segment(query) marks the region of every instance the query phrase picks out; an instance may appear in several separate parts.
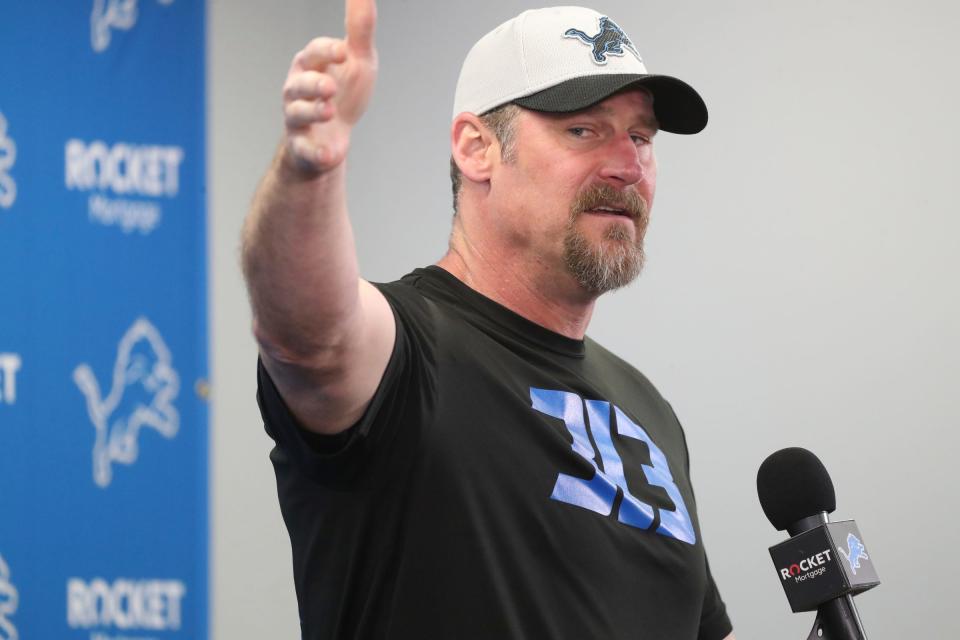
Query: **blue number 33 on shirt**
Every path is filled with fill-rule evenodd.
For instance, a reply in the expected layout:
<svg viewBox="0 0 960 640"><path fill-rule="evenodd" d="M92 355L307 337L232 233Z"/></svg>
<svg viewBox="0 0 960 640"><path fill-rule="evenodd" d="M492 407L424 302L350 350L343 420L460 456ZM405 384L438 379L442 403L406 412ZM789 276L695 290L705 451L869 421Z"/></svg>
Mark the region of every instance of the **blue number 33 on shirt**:
<svg viewBox="0 0 960 640"><path fill-rule="evenodd" d="M550 498L587 509L606 516L611 514L618 488L624 492L618 515L619 522L642 529L649 529L654 522L655 508L641 501L630 493L624 474L623 463L612 441L610 421L611 403L598 400L582 400L580 396L570 392L530 388L533 409L561 420L573 438L572 449L591 465L594 472L591 478L579 478L560 472ZM642 466L647 481L666 490L675 507L674 511L659 509L660 522L656 533L691 544L696 543L696 536L686 505L672 477L666 457L642 427L633 422L617 407L613 405L618 435L643 441L649 450L651 464ZM602 470L596 465L594 451L588 435L588 420L603 466Z"/></svg>

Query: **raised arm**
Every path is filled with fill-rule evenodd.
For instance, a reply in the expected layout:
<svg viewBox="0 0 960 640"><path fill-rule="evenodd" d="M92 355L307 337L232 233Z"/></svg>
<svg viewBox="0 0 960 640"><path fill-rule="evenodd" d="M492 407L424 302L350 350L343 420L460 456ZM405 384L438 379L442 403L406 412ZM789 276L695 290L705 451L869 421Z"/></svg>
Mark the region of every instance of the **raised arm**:
<svg viewBox="0 0 960 640"><path fill-rule="evenodd" d="M352 130L362 116L373 91L378 68L374 40L376 13L375 0L346 0L346 39L315 38L293 58L283 90L284 137L272 164L260 184L244 226L242 260L253 312L253 328L263 362L291 410L305 428L322 433L336 433L348 427L362 415L382 376L394 342L394 318L387 302L373 286L359 278L354 241L346 204L345 164Z"/></svg>

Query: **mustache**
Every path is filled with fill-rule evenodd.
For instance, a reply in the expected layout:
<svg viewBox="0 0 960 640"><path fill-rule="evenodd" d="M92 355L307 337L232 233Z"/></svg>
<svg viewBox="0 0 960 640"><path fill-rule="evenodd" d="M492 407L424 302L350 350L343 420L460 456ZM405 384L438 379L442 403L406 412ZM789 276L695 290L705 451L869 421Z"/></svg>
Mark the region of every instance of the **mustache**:
<svg viewBox="0 0 960 640"><path fill-rule="evenodd" d="M649 215L649 206L645 199L632 189L623 191L605 183L600 183L587 188L577 196L572 207L572 217L576 217L587 211L603 207L621 209L633 219L645 220Z"/></svg>

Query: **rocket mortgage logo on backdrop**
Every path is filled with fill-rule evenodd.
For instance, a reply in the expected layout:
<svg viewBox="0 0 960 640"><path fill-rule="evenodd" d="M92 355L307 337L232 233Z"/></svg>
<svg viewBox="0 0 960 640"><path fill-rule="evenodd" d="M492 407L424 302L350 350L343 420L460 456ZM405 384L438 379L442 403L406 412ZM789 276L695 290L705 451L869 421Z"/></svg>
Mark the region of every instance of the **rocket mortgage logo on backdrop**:
<svg viewBox="0 0 960 640"><path fill-rule="evenodd" d="M174 198L180 193L180 170L185 153L179 146L142 144L130 142L118 142L112 145L100 140L86 141L71 138L65 144L65 185L67 189L89 194L87 202L88 219L95 224L118 227L125 233L139 232L145 235L155 230L162 220L163 202Z"/></svg>
<svg viewBox="0 0 960 640"><path fill-rule="evenodd" d="M89 581L74 577L67 581L67 625L73 629L117 629L125 632L148 631L175 631L182 627L182 601L186 593L186 586L182 581L158 579L138 580L123 578L108 582L100 578L95 578ZM90 638L109 640L107 636L94 635ZM123 639L134 640L131 636L123 635Z"/></svg>

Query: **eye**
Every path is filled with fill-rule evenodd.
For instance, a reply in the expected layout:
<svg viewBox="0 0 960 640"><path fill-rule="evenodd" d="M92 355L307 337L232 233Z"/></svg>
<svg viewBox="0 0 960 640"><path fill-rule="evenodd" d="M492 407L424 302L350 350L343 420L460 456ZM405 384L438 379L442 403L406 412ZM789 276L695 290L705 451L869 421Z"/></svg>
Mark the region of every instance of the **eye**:
<svg viewBox="0 0 960 640"><path fill-rule="evenodd" d="M649 144L652 142L651 137L640 134L632 134L631 138L637 146L641 146Z"/></svg>
<svg viewBox="0 0 960 640"><path fill-rule="evenodd" d="M572 127L567 130L570 134L577 138L584 138L588 136L591 132L590 130L584 127Z"/></svg>

